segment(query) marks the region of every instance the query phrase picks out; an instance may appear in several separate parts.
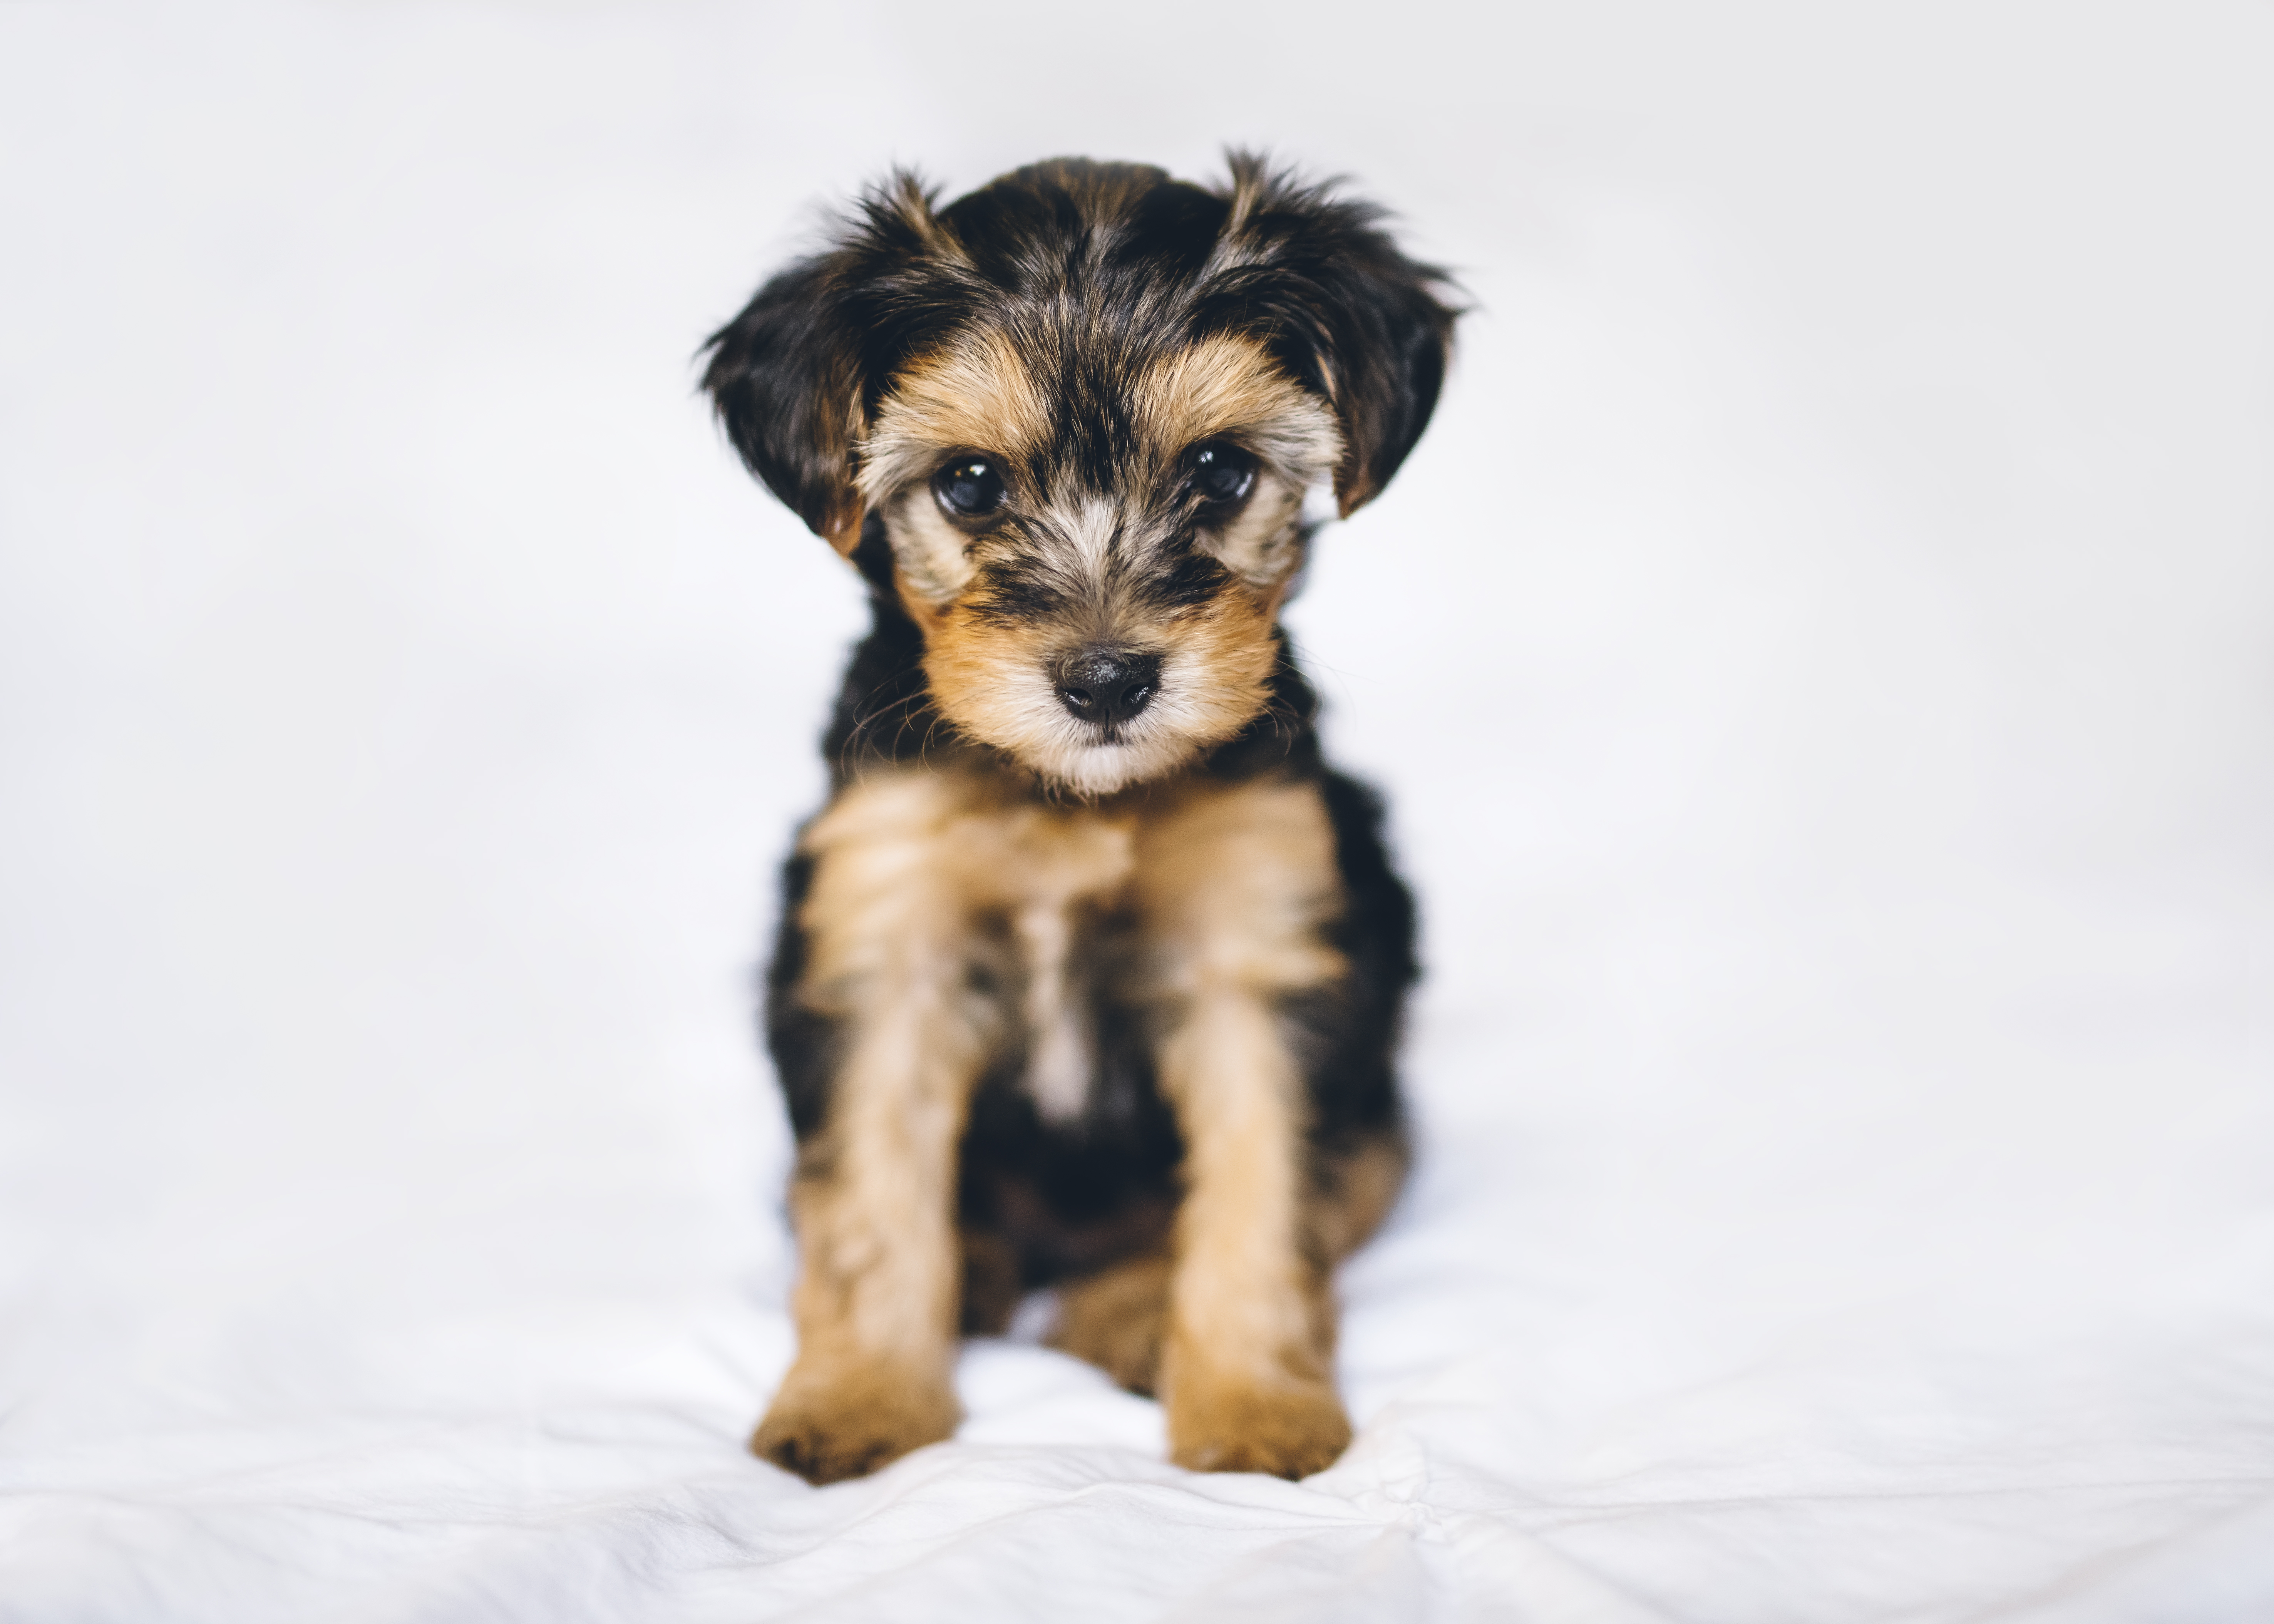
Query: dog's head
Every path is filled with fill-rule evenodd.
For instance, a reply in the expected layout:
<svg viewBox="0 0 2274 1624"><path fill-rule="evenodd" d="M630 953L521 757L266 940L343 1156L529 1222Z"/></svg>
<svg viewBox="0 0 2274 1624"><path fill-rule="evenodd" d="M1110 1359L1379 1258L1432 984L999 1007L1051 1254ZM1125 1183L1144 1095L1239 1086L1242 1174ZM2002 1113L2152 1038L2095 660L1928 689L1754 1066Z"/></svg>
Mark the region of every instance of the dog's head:
<svg viewBox="0 0 2274 1624"><path fill-rule="evenodd" d="M1148 167L1059 160L1016 171L942 209L913 177L901 175L868 197L833 248L777 275L712 342L705 386L745 462L812 528L850 556L870 517L880 518L900 600L922 631L933 703L953 726L1077 795L1104 794L1171 771L1246 726L1267 703L1276 610L1305 558L1304 494L1328 480L1345 516L1382 489L1424 429L1438 395L1454 313L1437 297L1441 274L1405 259L1377 225L1379 212L1235 154L1227 187L1203 190Z"/></svg>

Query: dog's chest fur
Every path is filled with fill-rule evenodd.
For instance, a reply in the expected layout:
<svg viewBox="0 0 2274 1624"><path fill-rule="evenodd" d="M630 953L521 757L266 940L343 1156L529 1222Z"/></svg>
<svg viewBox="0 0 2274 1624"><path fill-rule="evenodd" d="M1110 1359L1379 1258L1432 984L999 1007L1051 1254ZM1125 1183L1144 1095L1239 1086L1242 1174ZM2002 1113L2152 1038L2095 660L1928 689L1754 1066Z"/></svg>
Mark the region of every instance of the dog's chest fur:
<svg viewBox="0 0 2274 1624"><path fill-rule="evenodd" d="M1341 905L1332 825L1314 785L1298 780L1193 781L1094 806L1054 804L983 768L943 771L886 769L848 785L806 831L800 848L816 865L798 919L810 945L804 979L809 1001L824 1009L878 994L956 1000L1048 1124L1063 1126L1083 1116L1096 1073L1100 1004L1149 1017L1189 996L1200 983L1227 981L1291 994L1333 979L1343 966L1318 928Z"/></svg>

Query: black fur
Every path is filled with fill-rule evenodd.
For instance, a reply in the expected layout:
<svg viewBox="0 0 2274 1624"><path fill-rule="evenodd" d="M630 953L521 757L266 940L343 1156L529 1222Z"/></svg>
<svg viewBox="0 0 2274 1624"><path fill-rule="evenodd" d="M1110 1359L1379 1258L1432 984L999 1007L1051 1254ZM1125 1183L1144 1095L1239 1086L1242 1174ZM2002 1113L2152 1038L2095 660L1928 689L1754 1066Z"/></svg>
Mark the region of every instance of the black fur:
<svg viewBox="0 0 2274 1624"><path fill-rule="evenodd" d="M1443 273L1406 259L1380 226L1382 212L1234 152L1230 185L1206 190L1147 166L1059 160L1020 169L941 209L915 177L902 173L869 196L831 249L770 280L735 319L711 338L704 385L745 463L814 530L840 538L858 513L850 424L875 407L898 371L981 316L1047 343L1054 310L1128 312L1131 343L1065 347L1044 378L1060 430L1059 470L1105 490L1130 454L1129 367L1160 347L1237 331L1261 341L1291 378L1330 404L1346 442L1334 488L1345 515L1378 493L1404 461L1428 421L1440 390L1455 310L1440 300ZM1238 255L1209 268L1238 204Z"/></svg>
<svg viewBox="0 0 2274 1624"><path fill-rule="evenodd" d="M962 1149L960 1218L968 1228L999 1235L1016 1250L1021 1283L1034 1287L1157 1245L1174 1214L1183 1142L1155 1079L1146 1010L1117 995L1115 968L1124 954L1131 921L1107 914L1089 921L1082 959L1090 967L1097 1065L1084 1116L1063 1128L1044 1123L1020 1082L1024 1053L1014 1019L975 1093ZM1307 1079L1310 1137L1323 1178L1335 1158L1368 1138L1403 1132L1393 1063L1404 994L1417 977L1413 899L1391 868L1382 836L1382 804L1372 789L1324 765L1315 728L1317 698L1282 642L1269 707L1244 731L1213 752L1194 770L1224 782L1269 778L1317 783L1333 825L1346 906L1329 936L1350 963L1348 978L1330 989L1286 1001L1281 1012ZM824 741L837 788L872 764L945 758L974 748L931 714L923 699L921 635L888 589L871 590L873 628L855 650ZM810 880L811 861L795 855L783 868L782 920L767 983L766 1030L795 1133L802 1143L820 1130L839 1045L838 1026L794 996L808 951L796 917ZM975 940L972 972L978 990L994 990L989 940ZM883 545L880 529L865 538L855 562L868 562Z"/></svg>
<svg viewBox="0 0 2274 1624"><path fill-rule="evenodd" d="M1372 498L1396 472L1426 425L1439 394L1455 312L1440 299L1442 273L1405 258L1380 227L1380 212L1235 153L1229 184L1203 189L1142 166L1055 161L1017 171L944 207L906 174L868 196L827 251L781 272L709 342L704 384L741 457L777 496L848 553L870 587L873 628L855 650L824 742L836 793L874 767L983 756L1013 783L1021 769L956 732L935 710L922 668L923 635L901 605L882 517L861 510L855 439L900 371L972 322L1013 335L1047 403L1052 445L1019 477L1111 492L1141 449L1129 407L1141 370L1158 356L1223 333L1254 337L1293 381L1330 407L1344 440L1334 490L1345 515ZM1175 1212L1184 1145L1154 1072L1155 1016L1131 991L1135 921L1103 908L1084 918L1076 960L1085 978L1097 1062L1082 1116L1069 1125L1046 1124L1028 1093L1008 929L978 921L969 943L968 985L1001 1001L1001 1036L974 1093L961 1151L959 1215L967 1230L1006 1241L1025 1285L1082 1272L1159 1244ZM1415 978L1413 903L1384 851L1379 798L1323 763L1314 725L1317 700L1281 640L1268 704L1245 730L1183 771L1230 783L1270 779L1315 784L1332 824L1345 906L1328 933L1349 966L1342 982L1284 1001L1279 1014L1306 1079L1314 1175L1325 1186L1349 1152L1403 1132L1393 1064L1404 996ZM782 921L767 981L766 1034L801 1144L820 1132L843 1034L796 996L809 950L798 917L812 878L810 860L795 856L784 867ZM1033 620L1058 612L1068 585L1033 556L998 547L954 611L975 622ZM1167 620L1240 588L1225 567L1187 538L1156 549L1126 592Z"/></svg>
<svg viewBox="0 0 2274 1624"><path fill-rule="evenodd" d="M829 533L851 518L851 446L847 403L856 366L832 297L833 255L802 262L770 281L734 320L708 341L711 360L704 380L723 424L747 467L817 532Z"/></svg>

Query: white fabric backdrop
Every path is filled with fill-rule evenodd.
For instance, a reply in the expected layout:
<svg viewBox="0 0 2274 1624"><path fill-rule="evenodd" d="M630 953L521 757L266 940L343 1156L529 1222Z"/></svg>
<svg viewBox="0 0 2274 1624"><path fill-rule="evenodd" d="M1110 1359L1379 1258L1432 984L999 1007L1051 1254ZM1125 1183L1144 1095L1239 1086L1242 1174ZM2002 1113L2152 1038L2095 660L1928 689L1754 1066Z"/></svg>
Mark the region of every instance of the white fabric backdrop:
<svg viewBox="0 0 2274 1624"><path fill-rule="evenodd" d="M1022 10L968 6L5 8L0 40L0 1618L14 1620L2253 1620L2274 1618L2274 15L2260 5L1163 6ZM1329 537L1294 624L1332 704L1330 742L1390 790L1431 966L1409 1062L1425 1152L1409 1200L1344 1278L1353 1452L1304 1485L1170 1470L1155 1409L1030 1342L972 1347L962 1433L868 1482L817 1492L740 1453L788 1353L782 1129L749 1016L775 858L821 786L812 741L860 610L850 575L735 469L691 392L694 347L848 188L900 158L960 188L1050 152L1143 157L1206 174L1228 139L1357 174L1477 301L1440 419L1389 497Z"/></svg>

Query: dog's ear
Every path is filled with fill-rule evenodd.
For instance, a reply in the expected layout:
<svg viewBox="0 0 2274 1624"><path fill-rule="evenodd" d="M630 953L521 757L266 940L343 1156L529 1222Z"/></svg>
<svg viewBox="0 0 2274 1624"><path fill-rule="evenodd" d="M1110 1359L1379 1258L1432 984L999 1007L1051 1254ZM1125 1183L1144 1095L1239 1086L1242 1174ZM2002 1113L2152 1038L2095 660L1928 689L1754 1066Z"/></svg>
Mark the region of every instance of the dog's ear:
<svg viewBox="0 0 2274 1624"><path fill-rule="evenodd" d="M737 317L708 341L709 362L702 381L731 440L751 472L839 552L848 555L859 539L863 504L854 481L853 455L859 431L861 389L857 350L845 331L840 308L847 255L842 251L802 260L768 281Z"/></svg>
<svg viewBox="0 0 2274 1624"><path fill-rule="evenodd" d="M1325 279L1334 331L1331 367L1326 381L1344 434L1345 450L1333 481L1340 515L1345 518L1384 489L1420 437L1434 413L1445 372L1455 312L1439 302L1430 289L1436 273L1406 259L1382 234L1369 232L1332 267L1337 274Z"/></svg>
<svg viewBox="0 0 2274 1624"><path fill-rule="evenodd" d="M1407 259L1380 225L1381 209L1334 195L1334 182L1306 184L1254 154L1231 153L1230 214L1222 234L1209 299L1228 324L1252 327L1261 319L1267 343L1296 379L1324 397L1335 410L1345 446L1333 481L1339 510L1345 517L1381 492L1430 421L1442 381L1457 311L1438 297L1450 284L1444 271Z"/></svg>
<svg viewBox="0 0 2274 1624"><path fill-rule="evenodd" d="M952 305L931 285L963 261L961 250L936 214L934 192L913 171L897 169L863 194L838 230L832 250L794 265L764 284L739 315L708 341L709 361L703 382L734 445L753 474L841 553L850 557L862 532L863 500L855 479L860 443L885 383Z"/></svg>

